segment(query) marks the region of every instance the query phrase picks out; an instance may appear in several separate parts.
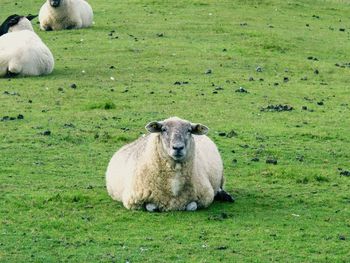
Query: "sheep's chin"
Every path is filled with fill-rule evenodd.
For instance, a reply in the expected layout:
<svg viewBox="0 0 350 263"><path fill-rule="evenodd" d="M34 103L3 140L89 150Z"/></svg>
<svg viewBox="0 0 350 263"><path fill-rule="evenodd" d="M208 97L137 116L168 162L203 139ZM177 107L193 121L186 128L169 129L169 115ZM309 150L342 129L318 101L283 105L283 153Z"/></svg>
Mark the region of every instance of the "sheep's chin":
<svg viewBox="0 0 350 263"><path fill-rule="evenodd" d="M170 155L170 158L176 162L183 162L186 158L186 156L184 155Z"/></svg>

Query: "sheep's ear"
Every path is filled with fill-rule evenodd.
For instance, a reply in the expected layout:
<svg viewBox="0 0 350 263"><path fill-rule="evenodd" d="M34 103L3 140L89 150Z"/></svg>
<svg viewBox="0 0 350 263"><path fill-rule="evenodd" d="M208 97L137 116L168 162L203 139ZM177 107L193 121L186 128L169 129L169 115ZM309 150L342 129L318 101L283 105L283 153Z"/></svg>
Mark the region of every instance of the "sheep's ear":
<svg viewBox="0 0 350 263"><path fill-rule="evenodd" d="M27 19L31 21L32 20L38 16L39 15L34 15L28 14L30 15L26 16Z"/></svg>
<svg viewBox="0 0 350 263"><path fill-rule="evenodd" d="M10 16L1 24L0 29L0 36L5 34L8 33L10 27L11 27L17 24L19 21L21 17L16 14Z"/></svg>
<svg viewBox="0 0 350 263"><path fill-rule="evenodd" d="M146 129L147 130L152 133L161 132L162 124L162 122L159 122L156 121L148 123L145 127Z"/></svg>
<svg viewBox="0 0 350 263"><path fill-rule="evenodd" d="M14 15L10 18L12 19L9 19L8 23L8 27L10 27L14 26L18 24L21 18L21 16L15 15Z"/></svg>
<svg viewBox="0 0 350 263"><path fill-rule="evenodd" d="M199 135L204 135L208 133L209 129L209 128L204 125L200 124L191 124L192 131L191 132L192 134Z"/></svg>

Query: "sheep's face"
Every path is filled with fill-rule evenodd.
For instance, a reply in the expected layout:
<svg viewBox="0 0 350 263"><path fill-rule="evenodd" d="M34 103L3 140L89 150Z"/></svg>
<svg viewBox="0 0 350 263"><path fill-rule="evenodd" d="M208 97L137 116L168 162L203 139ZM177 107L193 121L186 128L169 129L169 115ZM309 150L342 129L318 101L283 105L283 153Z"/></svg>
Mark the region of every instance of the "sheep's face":
<svg viewBox="0 0 350 263"><path fill-rule="evenodd" d="M165 121L153 122L147 124L146 128L149 132L154 133L159 133L164 153L172 159L177 162L182 162L186 160L193 141L192 135L203 135L208 132L208 128L201 124L197 124L191 123L185 120L180 119L176 117L175 117L164 120Z"/></svg>
<svg viewBox="0 0 350 263"><path fill-rule="evenodd" d="M49 0L50 6L51 6L55 8L59 7L62 1L63 0Z"/></svg>
<svg viewBox="0 0 350 263"><path fill-rule="evenodd" d="M0 36L7 33L12 32L24 30L29 30L34 31L30 21L31 20L37 16L32 15L24 16L20 16L15 14L10 16L3 22L3 23L0 27Z"/></svg>

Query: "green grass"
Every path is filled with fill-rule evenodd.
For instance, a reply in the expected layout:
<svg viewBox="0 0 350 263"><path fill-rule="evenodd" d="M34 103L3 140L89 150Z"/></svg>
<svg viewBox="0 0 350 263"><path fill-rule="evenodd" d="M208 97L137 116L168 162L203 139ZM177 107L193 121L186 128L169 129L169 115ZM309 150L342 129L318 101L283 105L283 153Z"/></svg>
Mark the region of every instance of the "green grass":
<svg viewBox="0 0 350 263"><path fill-rule="evenodd" d="M350 69L334 66L349 62L350 46L350 4L346 1L327 0L269 1L211 1L119 1L91 1L95 14L95 25L90 29L55 32L40 32L35 23L35 29L54 54L56 63L54 72L49 77L0 79L0 117L24 114L24 120L0 121L0 262L278 262L348 262L350 255L350 177L340 176L339 168L350 171L350 94L349 83ZM150 213L127 210L108 196L105 188L104 175L109 159L118 148L140 136L146 123L175 115L210 127L209 135L217 144L224 160L227 190L237 198L234 204L213 203L209 208L195 212ZM37 13L43 0L1 0L0 21L12 14ZM287 112L267 112L260 109L272 104L290 105L295 109ZM237 135L230 138L218 134L235 130ZM264 163L269 158L277 158L277 165ZM250 93L234 92L242 86ZM20 95L7 95L4 91L16 92ZM42 134L47 130L52 131L48 137ZM177 80L188 84L174 85ZM309 56L316 57L319 61L309 60ZM250 161L257 156L260 162ZM213 74L204 74L210 68ZM263 72L255 71L259 65Z"/></svg>

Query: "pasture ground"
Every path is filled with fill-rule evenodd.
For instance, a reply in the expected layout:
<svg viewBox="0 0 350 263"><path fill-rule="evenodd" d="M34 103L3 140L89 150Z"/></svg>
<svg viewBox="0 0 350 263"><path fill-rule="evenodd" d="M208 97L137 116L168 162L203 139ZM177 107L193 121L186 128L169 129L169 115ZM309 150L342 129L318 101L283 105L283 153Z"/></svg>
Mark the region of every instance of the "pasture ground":
<svg viewBox="0 0 350 263"><path fill-rule="evenodd" d="M350 177L346 175L350 168L350 89L349 84L350 68L350 3L342 0L254 1L235 0L123 1L90 1L95 13L95 25L89 29L55 32L40 32L34 19L35 29L54 54L56 61L54 73L46 77L6 79L0 80L0 118L23 115L23 119L0 121L0 262L348 262L350 255ZM121 204L113 201L106 193L104 175L109 159L118 148L141 135L146 123L174 115L207 125L210 129L209 135L217 144L224 160L227 190L237 198L235 204L215 203L207 209L194 212L151 213L125 210ZM10 14L37 14L43 0L1 0L0 15L1 22ZM241 87L249 92L236 92Z"/></svg>

